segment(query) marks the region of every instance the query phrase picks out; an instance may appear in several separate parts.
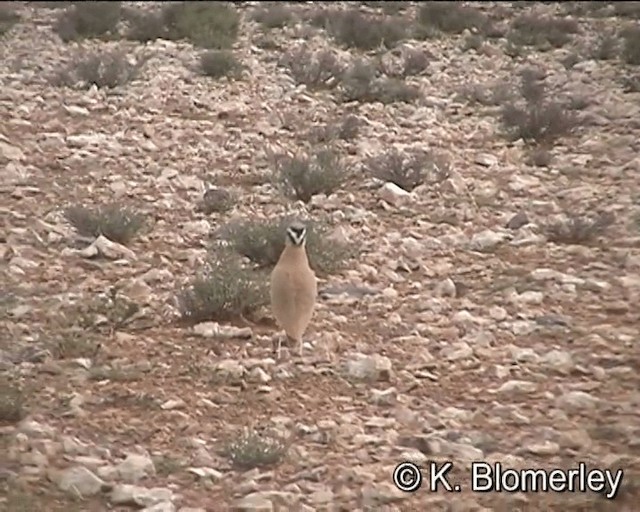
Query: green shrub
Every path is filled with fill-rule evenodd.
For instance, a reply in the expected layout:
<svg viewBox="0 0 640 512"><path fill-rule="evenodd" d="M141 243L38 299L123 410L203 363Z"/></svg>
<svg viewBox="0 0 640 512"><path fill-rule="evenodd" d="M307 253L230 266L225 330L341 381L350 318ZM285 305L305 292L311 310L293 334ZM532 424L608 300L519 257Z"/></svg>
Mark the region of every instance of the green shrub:
<svg viewBox="0 0 640 512"><path fill-rule="evenodd" d="M268 303L268 279L256 272L242 267L237 256L222 251L214 254L202 272L186 287L178 295L178 307L183 321L200 322L210 320L224 321L249 315Z"/></svg>
<svg viewBox="0 0 640 512"><path fill-rule="evenodd" d="M275 180L287 196L308 203L314 195L322 193L328 195L337 190L348 177L340 158L335 151L329 148L323 148L310 155L302 154L295 156L281 155L276 158Z"/></svg>
<svg viewBox="0 0 640 512"><path fill-rule="evenodd" d="M229 242L231 248L241 255L246 257L261 267L270 267L276 264L285 246L285 233L293 218L288 215L280 218L266 221L256 221L250 220L233 222L227 225L222 229L221 236ZM344 267L347 261L355 255L352 246L343 245L327 239L328 228L316 222L308 222L306 247L311 266L318 274L325 275L332 273Z"/></svg>

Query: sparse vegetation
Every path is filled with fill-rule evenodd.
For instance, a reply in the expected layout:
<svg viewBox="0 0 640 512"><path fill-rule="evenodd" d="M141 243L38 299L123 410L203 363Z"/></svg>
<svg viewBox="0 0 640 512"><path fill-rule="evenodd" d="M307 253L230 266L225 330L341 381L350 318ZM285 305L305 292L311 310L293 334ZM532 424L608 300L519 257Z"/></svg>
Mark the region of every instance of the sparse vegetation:
<svg viewBox="0 0 640 512"><path fill-rule="evenodd" d="M249 315L268 303L267 279L254 271L243 267L237 257L224 251L214 253L205 267L200 273L190 284L180 291L177 298L179 311L184 322L195 323L210 320L224 321Z"/></svg>
<svg viewBox="0 0 640 512"><path fill-rule="evenodd" d="M365 167L368 173L377 178L386 182L392 182L406 191L410 191L424 183L432 176L439 182L449 174L449 164L441 158L437 158L428 152L418 151L402 152L395 147L369 159L365 163Z"/></svg>
<svg viewBox="0 0 640 512"><path fill-rule="evenodd" d="M521 46L531 46L541 50L548 50L552 48L559 48L571 41L573 35L578 33L580 29L578 22L572 18L558 18L545 16L541 16L534 14L525 14L515 19L511 24L511 28L507 35L508 40L512 45Z"/></svg>
<svg viewBox="0 0 640 512"><path fill-rule="evenodd" d="M393 77L379 76L376 66L369 61L358 59L344 72L341 83L343 101L376 102L387 104L398 102L412 103L421 97L420 91L415 87L408 84L403 80Z"/></svg>
<svg viewBox="0 0 640 512"><path fill-rule="evenodd" d="M290 8L287 4L280 2L265 2L255 9L252 17L257 22L261 24L264 28L269 29L282 28L292 22L294 18L293 14Z"/></svg>
<svg viewBox="0 0 640 512"><path fill-rule="evenodd" d="M487 84L467 84L462 87L459 92L459 97L473 104L477 103L484 106L498 106L512 99L513 97L512 88L510 84L503 82L495 82Z"/></svg>
<svg viewBox="0 0 640 512"><path fill-rule="evenodd" d="M0 36L1 36L10 30L20 19L20 17L15 10L12 5L0 5Z"/></svg>
<svg viewBox="0 0 640 512"><path fill-rule="evenodd" d="M269 267L276 264L285 245L285 230L293 219L288 215L281 218L267 221L240 221L231 223L224 227L221 233L222 237L229 242L232 249L261 267ZM328 228L316 222L308 222L306 247L311 265L317 273L326 275L343 268L345 264L354 254L353 248L328 239Z"/></svg>
<svg viewBox="0 0 640 512"><path fill-rule="evenodd" d="M59 359L94 358L100 349L101 345L91 334L78 329L71 329L61 334L59 338L52 342L51 348L51 352L54 358Z"/></svg>
<svg viewBox="0 0 640 512"><path fill-rule="evenodd" d="M624 92L629 93L640 92L640 73L633 74L629 74L621 77L620 82Z"/></svg>
<svg viewBox="0 0 640 512"><path fill-rule="evenodd" d="M502 106L501 119L507 137L512 140L521 139L526 142L534 142L544 144L551 144L557 139L570 134L578 125L580 120L576 114L559 101L546 99L545 83L531 73L522 73L520 91L524 99L524 105L520 106L514 102L509 102Z"/></svg>
<svg viewBox="0 0 640 512"><path fill-rule="evenodd" d="M213 213L221 213L227 211L232 208L236 201L236 196L226 189L219 187L211 187L203 194L203 198L197 206L197 210L202 212L206 215L209 215Z"/></svg>
<svg viewBox="0 0 640 512"><path fill-rule="evenodd" d="M286 454L288 449L288 443L275 437L259 433L254 430L246 430L236 439L228 444L223 448L222 452L229 460L235 469L239 469L244 471L256 468L262 468L275 465L282 461Z"/></svg>
<svg viewBox="0 0 640 512"><path fill-rule="evenodd" d="M315 52L311 51L306 46L302 46L285 54L280 61L281 65L287 68L296 83L305 85L310 89L330 89L335 87L339 84L340 78L344 70L344 66L340 63L335 53L330 50L322 50Z"/></svg>
<svg viewBox="0 0 640 512"><path fill-rule="evenodd" d="M16 384L12 382L6 377L0 377L0 423L17 423L26 415L25 400L22 390Z"/></svg>
<svg viewBox="0 0 640 512"><path fill-rule="evenodd" d="M624 45L622 55L625 62L632 65L640 65L640 26L634 26L623 31L622 36L624 41Z"/></svg>
<svg viewBox="0 0 640 512"><path fill-rule="evenodd" d="M120 1L91 1L89 2L74 2L73 6L62 12L58 18L56 26L56 30L61 39L65 42L74 41L78 39L104 37L110 34L114 36L117 32L117 26L120 21L122 10Z"/></svg>
<svg viewBox="0 0 640 512"><path fill-rule="evenodd" d="M462 33L465 29L469 30L484 31L488 27L489 21L487 17L480 11L474 7L466 5L461 2L445 1L427 1L421 3L417 15L417 20L419 28L419 35L428 36L433 36L440 32L458 34Z"/></svg>
<svg viewBox="0 0 640 512"><path fill-rule="evenodd" d="M100 89L104 88L111 89L127 84L136 78L147 59L143 58L134 62L130 61L126 53L120 50L109 50L101 52L95 52L82 56L55 75L52 80L53 84L59 86L89 88L94 85Z"/></svg>
<svg viewBox="0 0 640 512"><path fill-rule="evenodd" d="M410 48L405 51L403 55L403 67L402 76L412 76L419 75L427 69L429 65L429 58L426 52L418 49L412 49Z"/></svg>
<svg viewBox="0 0 640 512"><path fill-rule="evenodd" d="M355 140L358 136L361 124L359 118L354 115L344 115L340 120L315 127L311 130L310 137L313 144L324 143L329 143L338 139L348 141Z"/></svg>
<svg viewBox="0 0 640 512"><path fill-rule="evenodd" d="M108 204L94 208L90 208L78 205L67 208L64 213L67 220L77 231L81 235L87 237L97 237L101 235L117 243L126 244L132 240L145 225L145 217L131 208L115 204Z"/></svg>
<svg viewBox="0 0 640 512"><path fill-rule="evenodd" d="M220 78L226 76L230 78L237 78L242 70L243 66L234 55L231 51L225 50L210 50L203 53L200 57L200 66L203 74L213 78Z"/></svg>
<svg viewBox="0 0 640 512"><path fill-rule="evenodd" d="M237 38L240 24L240 17L234 5L228 2L202 2L186 1L167 4L163 11L164 22L167 28L167 38L176 40L183 39L188 40L196 46L209 49L228 49Z"/></svg>
<svg viewBox="0 0 640 512"><path fill-rule="evenodd" d="M613 223L615 219L614 215L610 213L602 213L592 218L587 216L573 215L568 215L566 220L555 222L546 226L547 238L550 242L561 244L586 245L595 241L598 237L602 236Z"/></svg>
<svg viewBox="0 0 640 512"><path fill-rule="evenodd" d="M373 50L380 47L391 48L407 36L407 24L402 18L392 18L380 19L366 15L354 10L349 10L333 17L328 24L328 30L338 43L348 48L353 48L364 51Z"/></svg>
<svg viewBox="0 0 640 512"><path fill-rule="evenodd" d="M276 182L286 195L308 203L315 194L330 194L337 190L344 181L349 177L339 156L333 149L326 147L317 150L311 154L299 154L295 156L281 155L276 157L274 178Z"/></svg>
<svg viewBox="0 0 640 512"><path fill-rule="evenodd" d="M126 35L128 39L143 42L153 41L157 39L167 37L168 31L165 21L165 16L163 11L135 9L128 13L129 28Z"/></svg>
<svg viewBox="0 0 640 512"><path fill-rule="evenodd" d="M618 56L619 50L619 41L615 34L607 33L599 36L592 50L591 57L597 60L613 60Z"/></svg>

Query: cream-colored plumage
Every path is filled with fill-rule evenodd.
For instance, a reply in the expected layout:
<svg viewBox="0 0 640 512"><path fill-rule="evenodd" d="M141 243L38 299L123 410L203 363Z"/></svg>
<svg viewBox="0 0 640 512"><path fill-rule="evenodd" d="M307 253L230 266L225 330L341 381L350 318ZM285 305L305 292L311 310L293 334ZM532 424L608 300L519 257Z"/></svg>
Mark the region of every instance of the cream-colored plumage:
<svg viewBox="0 0 640 512"><path fill-rule="evenodd" d="M284 331L289 342L297 345L301 356L302 352L302 338L311 320L315 306L317 291L317 283L315 274L310 267L305 247L306 228L294 222L287 230L286 242L285 247L271 275L271 302L272 310L278 324ZM278 353L280 343L278 343L276 350Z"/></svg>

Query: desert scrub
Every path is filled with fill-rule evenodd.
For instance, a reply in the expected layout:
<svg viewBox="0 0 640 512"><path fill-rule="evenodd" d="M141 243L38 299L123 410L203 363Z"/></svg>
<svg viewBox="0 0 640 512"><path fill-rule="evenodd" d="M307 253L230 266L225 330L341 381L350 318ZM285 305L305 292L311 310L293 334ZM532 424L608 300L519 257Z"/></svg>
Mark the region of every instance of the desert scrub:
<svg viewBox="0 0 640 512"><path fill-rule="evenodd" d="M4 35L7 32L20 20L20 17L15 10L12 5L0 5L0 36Z"/></svg>
<svg viewBox="0 0 640 512"><path fill-rule="evenodd" d="M108 34L115 35L117 32L117 26L120 21L122 11L121 6L121 2L101 1L89 1L85 2L73 2L74 5L61 13L57 20L56 27L56 31L62 40L66 42L87 38L105 37Z"/></svg>
<svg viewBox="0 0 640 512"><path fill-rule="evenodd" d="M165 16L162 10L132 9L127 12L126 18L129 25L126 33L126 37L131 40L142 42L147 42L167 37L168 31L165 20Z"/></svg>
<svg viewBox="0 0 640 512"><path fill-rule="evenodd" d="M401 18L392 17L388 18L378 18L366 15L354 10L350 10L335 15L328 23L327 30L337 42L347 48L353 48L359 50L367 51L382 47L391 48L407 36L408 31L406 22Z"/></svg>
<svg viewBox="0 0 640 512"><path fill-rule="evenodd" d="M179 312L183 321L193 323L211 320L224 321L249 315L268 303L268 295L267 278L259 273L242 266L236 255L223 251L214 251L205 267L193 281L179 292L177 299Z"/></svg>
<svg viewBox="0 0 640 512"><path fill-rule="evenodd" d="M515 19L511 24L510 29L507 35L507 39L510 44L516 46L531 46L543 51L561 47L568 43L572 39L572 35L576 34L580 31L580 27L577 21L572 18L558 18L533 14L525 14Z"/></svg>
<svg viewBox="0 0 640 512"><path fill-rule="evenodd" d="M18 386L6 377L0 377L0 423L17 423L26 415L25 404L25 399L22 391Z"/></svg>
<svg viewBox="0 0 640 512"><path fill-rule="evenodd" d="M360 129L362 123L358 117L351 114L344 115L339 119L323 125L313 127L310 131L308 137L312 144L331 143L337 140L352 141L358 137Z"/></svg>
<svg viewBox="0 0 640 512"><path fill-rule="evenodd" d="M378 155L369 158L365 163L365 169L372 176L386 182L392 182L406 191L410 191L429 180L441 181L449 175L449 165L443 158L439 158L426 151L416 151L402 152L395 147Z"/></svg>
<svg viewBox="0 0 640 512"><path fill-rule="evenodd" d="M228 241L231 248L241 255L248 258L260 267L270 267L276 264L285 246L285 237L286 229L294 219L288 215L280 218L260 221L254 220L235 221L223 227L220 234L222 238ZM307 238L306 247L311 267L319 274L327 275L343 268L346 264L355 254L353 247L335 242L328 237L329 228L318 222L307 222Z"/></svg>
<svg viewBox="0 0 640 512"><path fill-rule="evenodd" d="M632 65L640 65L640 26L637 26L627 29L622 32L622 36L624 41L622 56L625 62Z"/></svg>
<svg viewBox="0 0 640 512"><path fill-rule="evenodd" d="M116 49L80 55L76 60L64 68L51 79L54 86L77 87L87 89L94 85L101 89L112 89L127 84L136 78L147 59L143 57L133 63L124 52Z"/></svg>
<svg viewBox="0 0 640 512"><path fill-rule="evenodd" d="M526 143L534 142L541 144L551 145L559 138L571 134L580 123L580 119L577 114L569 109L561 102L547 99L544 81L539 80L531 73L522 72L520 88L521 95L524 99L523 105L510 101L503 105L500 115L504 131L508 139L513 141L521 139Z"/></svg>
<svg viewBox="0 0 640 512"><path fill-rule="evenodd" d="M254 430L246 430L234 440L228 443L222 450L222 454L226 456L234 468L245 471L255 468L259 468L276 465L285 457L289 444L273 436L259 433Z"/></svg>
<svg viewBox="0 0 640 512"><path fill-rule="evenodd" d="M200 69L203 74L212 78L220 78L226 76L230 78L238 78L243 68L243 66L238 59L234 56L232 52L227 50L209 50L200 55Z"/></svg>
<svg viewBox="0 0 640 512"><path fill-rule="evenodd" d="M145 216L128 207L116 204L107 204L93 208L77 205L67 208L64 212L65 217L81 236L90 237L97 237L102 235L112 241L123 244L129 243L145 225Z"/></svg>
<svg viewBox="0 0 640 512"><path fill-rule="evenodd" d="M286 196L308 203L314 195L321 194L329 195L338 189L347 180L349 176L340 157L334 149L326 147L318 149L311 154L299 154L294 156L284 155L276 155L275 160L275 167L273 178L277 186L283 191Z"/></svg>
<svg viewBox="0 0 640 512"><path fill-rule="evenodd" d="M271 29L282 28L291 23L295 19L290 7L291 6L284 2L265 2L255 8L252 14L252 19L260 24L264 29Z"/></svg>
<svg viewBox="0 0 640 512"><path fill-rule="evenodd" d="M164 22L167 28L167 37L174 40L185 39L197 46L209 49L229 49L237 38L240 24L240 17L234 5L227 2L213 2L209 1L203 2L187 1L168 4L163 8Z"/></svg>
<svg viewBox="0 0 640 512"><path fill-rule="evenodd" d="M601 213L593 217L570 214L563 220L547 224L545 227L548 241L558 244L585 245L592 243L602 236L615 220L613 213Z"/></svg>
<svg viewBox="0 0 640 512"><path fill-rule="evenodd" d="M377 102L388 104L399 102L410 103L419 99L422 95L417 88L408 84L402 79L392 77L378 76L378 69L370 60L358 59L347 68L342 77L341 84L342 99L346 102L356 101L364 103Z"/></svg>
<svg viewBox="0 0 640 512"><path fill-rule="evenodd" d="M335 53L328 49L315 51L309 49L307 46L303 45L284 54L279 61L279 65L285 67L294 80L298 84L303 84L311 90L324 89L331 89L337 86L345 67L339 61Z"/></svg>
<svg viewBox="0 0 640 512"><path fill-rule="evenodd" d="M461 2L443 1L428 1L421 3L417 13L417 28L418 35L425 37L433 36L440 32L447 33L460 34L466 29L470 30L474 29L481 32L485 30L489 24L488 18L480 11L474 7L465 5Z"/></svg>

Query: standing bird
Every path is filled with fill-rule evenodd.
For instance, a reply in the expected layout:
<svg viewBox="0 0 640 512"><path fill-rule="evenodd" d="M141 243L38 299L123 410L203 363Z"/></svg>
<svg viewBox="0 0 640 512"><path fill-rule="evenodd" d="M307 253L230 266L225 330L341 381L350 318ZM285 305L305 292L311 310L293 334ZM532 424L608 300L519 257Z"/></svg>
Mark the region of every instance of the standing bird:
<svg viewBox="0 0 640 512"><path fill-rule="evenodd" d="M302 357L303 342L302 337L311 320L316 302L317 290L316 276L310 267L305 247L306 235L306 226L294 221L286 230L285 248L272 272L270 293L272 310L278 324L284 331L289 346L298 344L300 357ZM282 339L278 337L277 345L274 342L274 351L279 359Z"/></svg>

